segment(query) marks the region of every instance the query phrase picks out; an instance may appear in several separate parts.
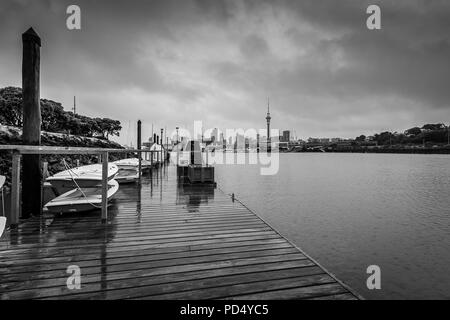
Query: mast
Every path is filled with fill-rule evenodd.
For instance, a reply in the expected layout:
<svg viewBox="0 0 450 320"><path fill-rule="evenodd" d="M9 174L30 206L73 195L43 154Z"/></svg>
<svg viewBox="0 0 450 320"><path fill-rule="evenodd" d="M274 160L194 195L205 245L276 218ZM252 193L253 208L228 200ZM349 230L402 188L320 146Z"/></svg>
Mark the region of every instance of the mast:
<svg viewBox="0 0 450 320"><path fill-rule="evenodd" d="M270 123L271 119L270 112L270 101L268 96L267 113L266 117L267 127L267 151L270 152L271 152L271 145L270 128Z"/></svg>

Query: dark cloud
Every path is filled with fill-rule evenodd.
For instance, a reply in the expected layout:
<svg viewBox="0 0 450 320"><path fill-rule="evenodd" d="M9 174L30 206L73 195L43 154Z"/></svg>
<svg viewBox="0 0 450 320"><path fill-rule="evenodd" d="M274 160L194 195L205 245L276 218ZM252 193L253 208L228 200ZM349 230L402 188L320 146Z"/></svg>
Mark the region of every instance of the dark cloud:
<svg viewBox="0 0 450 320"><path fill-rule="evenodd" d="M192 125L193 120L203 120L208 127L263 127L267 96L271 97L274 128L295 129L299 136L352 136L384 129L399 130L426 122L450 121L450 92L447 88L450 78L450 3L446 1L413 1L291 0L265 1L261 0L109 1L77 1L82 11L82 31L70 31L65 28L66 7L73 2L62 0L5 0L0 3L0 40L2 45L0 59L0 86L20 85L21 51L20 34L32 25L42 37L42 96L63 102L68 109L75 93L79 98L80 110L88 114L115 117L127 124L141 118L148 128L152 122L157 126ZM378 4L382 10L382 31L368 31L365 25L368 4Z"/></svg>

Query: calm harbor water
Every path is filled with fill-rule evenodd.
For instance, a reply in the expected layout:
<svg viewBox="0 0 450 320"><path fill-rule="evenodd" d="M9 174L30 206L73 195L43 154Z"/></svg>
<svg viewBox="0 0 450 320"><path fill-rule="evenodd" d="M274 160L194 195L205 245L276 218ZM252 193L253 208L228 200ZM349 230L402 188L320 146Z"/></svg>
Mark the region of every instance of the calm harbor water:
<svg viewBox="0 0 450 320"><path fill-rule="evenodd" d="M235 193L236 197L258 214L282 234L319 262L327 269L368 299L450 298L450 157L446 155L349 154L327 153L296 153L292 154L280 154L280 168L278 174L273 176L263 176L259 174L259 167L255 165L216 165L216 177L219 187L228 193ZM381 269L381 290L368 290L366 286L366 268L370 265L378 265Z"/></svg>

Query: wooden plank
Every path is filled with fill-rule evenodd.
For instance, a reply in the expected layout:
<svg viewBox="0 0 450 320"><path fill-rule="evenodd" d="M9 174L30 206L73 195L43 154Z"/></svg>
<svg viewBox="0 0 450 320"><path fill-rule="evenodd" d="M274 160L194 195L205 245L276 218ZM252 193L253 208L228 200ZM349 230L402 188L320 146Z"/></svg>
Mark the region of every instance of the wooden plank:
<svg viewBox="0 0 450 320"><path fill-rule="evenodd" d="M319 297L312 298L306 299L309 300L358 300L353 294L349 293L342 293L344 294L327 295Z"/></svg>
<svg viewBox="0 0 450 320"><path fill-rule="evenodd" d="M263 291L258 293L241 295L239 294L232 296L227 297L223 297L222 299L241 300L269 300L292 299L305 299L321 297L332 295L335 295L348 292L343 286L338 283L334 281L330 281L331 283L324 284L304 287L281 289L283 290Z"/></svg>
<svg viewBox="0 0 450 320"><path fill-rule="evenodd" d="M203 299L224 299L236 296L241 296L246 293L245 299L252 299L253 296L258 296L258 294L269 294L266 290L276 290L276 292L282 292L279 290L285 290L295 288L297 290L302 289L307 292L310 287L333 283L335 280L323 272L322 274L316 275L305 276L276 279L247 283L243 279L242 283L224 286L217 285L217 286L206 289L187 291L189 292L178 292L166 294L152 295L151 298L154 299L175 300L188 298L196 300ZM150 297L145 295L145 292L142 292L143 296L138 299L147 299Z"/></svg>

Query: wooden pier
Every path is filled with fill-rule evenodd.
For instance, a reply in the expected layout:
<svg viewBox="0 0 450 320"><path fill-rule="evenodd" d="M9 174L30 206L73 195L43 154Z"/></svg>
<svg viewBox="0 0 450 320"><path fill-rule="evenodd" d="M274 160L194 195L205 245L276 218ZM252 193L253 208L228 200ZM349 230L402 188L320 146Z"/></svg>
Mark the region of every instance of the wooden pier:
<svg viewBox="0 0 450 320"><path fill-rule="evenodd" d="M247 208L220 190L209 187L183 185L178 183L175 166L166 166L142 178L141 184L122 185L108 212L107 223L102 223L99 212L37 217L29 219L4 235L0 242L0 299L353 299L358 299L356 295ZM72 274L67 272L68 266L77 265L81 271L81 289L68 289L67 280Z"/></svg>

